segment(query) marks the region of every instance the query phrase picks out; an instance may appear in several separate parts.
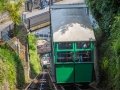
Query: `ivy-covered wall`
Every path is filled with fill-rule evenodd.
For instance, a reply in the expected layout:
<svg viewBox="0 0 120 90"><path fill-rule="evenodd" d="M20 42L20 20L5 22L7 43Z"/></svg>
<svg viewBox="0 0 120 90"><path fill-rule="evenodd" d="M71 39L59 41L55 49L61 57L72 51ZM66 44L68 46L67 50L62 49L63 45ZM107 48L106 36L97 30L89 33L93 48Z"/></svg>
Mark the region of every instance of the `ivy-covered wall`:
<svg viewBox="0 0 120 90"><path fill-rule="evenodd" d="M99 25L99 27L95 32L97 40L96 43L98 50L99 62L99 66L100 78L99 87L105 90L111 90L109 89L116 90L120 90L120 1L118 0L86 0L87 3L94 17L97 21Z"/></svg>

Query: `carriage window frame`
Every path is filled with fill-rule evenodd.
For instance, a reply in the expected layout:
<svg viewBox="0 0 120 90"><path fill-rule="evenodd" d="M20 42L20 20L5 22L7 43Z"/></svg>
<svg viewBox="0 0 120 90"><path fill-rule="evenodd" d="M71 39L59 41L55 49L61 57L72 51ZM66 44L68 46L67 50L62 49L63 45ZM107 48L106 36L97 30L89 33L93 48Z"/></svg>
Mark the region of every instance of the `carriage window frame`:
<svg viewBox="0 0 120 90"><path fill-rule="evenodd" d="M56 52L56 63L74 63L74 54L71 54L71 56L70 57L68 55L70 55L70 53L71 51L58 51ZM59 57L58 53L61 53L65 55L64 58L61 57ZM62 58L61 60L58 61L58 58ZM62 60L63 59L63 60Z"/></svg>
<svg viewBox="0 0 120 90"><path fill-rule="evenodd" d="M39 38L39 35L37 34L34 35L36 36L34 37Z"/></svg>
<svg viewBox="0 0 120 90"><path fill-rule="evenodd" d="M55 57L56 55L54 63L57 64L59 64L64 63L62 64L66 63L64 64L71 63L93 63L94 59L94 42L90 42L90 47L89 48L85 48L77 49L76 46L76 42L72 42L72 45L73 49L65 49L59 50L58 45L58 43L56 42L54 47L55 49L54 48L55 52ZM91 61L87 62L76 62L76 52L78 52L79 51L91 51ZM58 53L59 52L63 53L61 52L65 53L63 52L70 52L68 51L73 52L73 62L58 62L57 58L58 58L57 52Z"/></svg>
<svg viewBox="0 0 120 90"><path fill-rule="evenodd" d="M92 62L92 51L90 50L86 51L76 51L75 54L76 59L75 57L75 63L80 63L78 62L82 63L87 62Z"/></svg>
<svg viewBox="0 0 120 90"><path fill-rule="evenodd" d="M91 42L79 41L81 42L75 42L75 45L76 49L87 49L91 48ZM77 45L77 43L81 43L81 45ZM80 46L80 48L77 47Z"/></svg>
<svg viewBox="0 0 120 90"><path fill-rule="evenodd" d="M39 34L39 37L44 37L43 34Z"/></svg>
<svg viewBox="0 0 120 90"><path fill-rule="evenodd" d="M59 49L58 47L58 43L55 43L55 49L56 47L55 54L56 58L55 59L55 63L57 64L66 63L64 64L69 63L74 63L74 53L73 56L73 62L58 62L57 57L58 59L58 57L57 53L62 52L60 53L70 52L74 52L74 45L75 47L74 42L70 42L72 45L72 49ZM60 42L59 41L59 43L60 43ZM62 43L62 42L61 41L61 43Z"/></svg>
<svg viewBox="0 0 120 90"><path fill-rule="evenodd" d="M76 52L82 51L80 52L84 51L88 52L86 51L91 51L91 61L88 62L93 62L94 60L94 42L91 41L89 42L90 46L89 48L77 48L77 44L76 46L77 43L75 41L75 58L76 56ZM81 62L82 63L87 63L85 62ZM79 63L79 62L75 62L75 63ZM81 40L81 42L82 42L82 41Z"/></svg>
<svg viewBox="0 0 120 90"><path fill-rule="evenodd" d="M48 34L44 34L44 37L48 37Z"/></svg>
<svg viewBox="0 0 120 90"><path fill-rule="evenodd" d="M69 51L74 50L74 42L61 42L57 43L57 51ZM71 43L71 47L73 48L67 49L68 48L63 49L59 49L59 43Z"/></svg>

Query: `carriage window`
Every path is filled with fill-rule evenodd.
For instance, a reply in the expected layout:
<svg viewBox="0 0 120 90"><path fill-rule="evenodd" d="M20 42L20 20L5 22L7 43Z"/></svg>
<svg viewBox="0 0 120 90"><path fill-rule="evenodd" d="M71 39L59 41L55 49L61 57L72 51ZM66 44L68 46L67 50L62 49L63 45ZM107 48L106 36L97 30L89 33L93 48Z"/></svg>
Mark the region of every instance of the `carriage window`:
<svg viewBox="0 0 120 90"><path fill-rule="evenodd" d="M48 35L46 34L44 34L44 37L48 37Z"/></svg>
<svg viewBox="0 0 120 90"><path fill-rule="evenodd" d="M72 44L73 43L58 43L58 49L73 49Z"/></svg>
<svg viewBox="0 0 120 90"><path fill-rule="evenodd" d="M35 37L38 38L40 36L37 34L35 34Z"/></svg>
<svg viewBox="0 0 120 90"><path fill-rule="evenodd" d="M43 34L38 35L41 37L43 37Z"/></svg>
<svg viewBox="0 0 120 90"><path fill-rule="evenodd" d="M76 46L77 49L84 48L90 48L90 42L78 42L77 41Z"/></svg>
<svg viewBox="0 0 120 90"><path fill-rule="evenodd" d="M78 51L80 52L76 52L76 57L75 61L78 62L91 62L92 61L91 56L91 51Z"/></svg>
<svg viewBox="0 0 120 90"><path fill-rule="evenodd" d="M61 53L60 51L58 54L57 52L58 59L57 57L57 62L73 62L73 53L71 52L63 52Z"/></svg>

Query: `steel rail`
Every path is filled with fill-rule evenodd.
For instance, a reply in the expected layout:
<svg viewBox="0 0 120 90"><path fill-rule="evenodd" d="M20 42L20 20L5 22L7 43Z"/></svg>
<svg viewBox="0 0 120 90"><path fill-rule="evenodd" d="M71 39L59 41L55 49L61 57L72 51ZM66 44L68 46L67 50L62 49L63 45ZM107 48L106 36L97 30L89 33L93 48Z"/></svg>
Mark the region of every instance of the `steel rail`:
<svg viewBox="0 0 120 90"><path fill-rule="evenodd" d="M47 70L49 76L51 81L52 81L52 78L50 74L50 71ZM55 90L57 90L56 85L55 87L55 83L53 83L53 86Z"/></svg>
<svg viewBox="0 0 120 90"><path fill-rule="evenodd" d="M99 89L93 86L89 85L90 87L96 90L100 90Z"/></svg>
<svg viewBox="0 0 120 90"><path fill-rule="evenodd" d="M82 90L77 84L73 85L75 86L77 90Z"/></svg>
<svg viewBox="0 0 120 90"><path fill-rule="evenodd" d="M77 86L76 85L77 90L83 90Z"/></svg>
<svg viewBox="0 0 120 90"><path fill-rule="evenodd" d="M38 74L33 80L26 88L25 90L30 90L33 85L34 81L40 74Z"/></svg>
<svg viewBox="0 0 120 90"><path fill-rule="evenodd" d="M40 89L38 90L42 90L43 88L41 87L45 84L43 84L43 80L45 77L45 72L44 74L45 70L44 69L42 79L42 83L40 85Z"/></svg>
<svg viewBox="0 0 120 90"><path fill-rule="evenodd" d="M52 78L50 74L51 73L48 69L48 73L51 81L52 81ZM56 83L52 83L55 90L58 90L55 84ZM64 86L59 85L61 89L62 90L66 90L62 87Z"/></svg>
<svg viewBox="0 0 120 90"><path fill-rule="evenodd" d="M90 87L88 90L90 89L90 90L99 90L99 89L93 86L90 85L87 86ZM74 85L77 88L77 90L82 90L79 86L79 85L76 84ZM85 90L83 89L83 90ZM87 89L86 90L87 90Z"/></svg>
<svg viewBox="0 0 120 90"><path fill-rule="evenodd" d="M61 85L60 84L61 89L64 90L65 90L63 86Z"/></svg>

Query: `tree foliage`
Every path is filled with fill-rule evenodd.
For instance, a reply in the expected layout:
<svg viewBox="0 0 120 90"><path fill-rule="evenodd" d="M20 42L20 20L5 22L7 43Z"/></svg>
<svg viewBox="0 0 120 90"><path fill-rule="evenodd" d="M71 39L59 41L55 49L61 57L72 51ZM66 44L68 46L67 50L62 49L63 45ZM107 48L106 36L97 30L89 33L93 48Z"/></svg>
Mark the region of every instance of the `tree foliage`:
<svg viewBox="0 0 120 90"><path fill-rule="evenodd" d="M0 13L4 10L3 3L3 2L4 1L0 0Z"/></svg>
<svg viewBox="0 0 120 90"><path fill-rule="evenodd" d="M19 25L21 22L21 13L20 13L22 5L23 0L18 0L12 1L14 0L10 1L12 0L8 1L10 0L4 0L4 7L5 9L9 14L10 19L13 21L14 25L14 34L16 34L16 25Z"/></svg>
<svg viewBox="0 0 120 90"><path fill-rule="evenodd" d="M99 59L100 77L100 82L99 86L103 88L101 89L107 90L111 90L109 89L116 90L120 90L120 5L119 7L120 1L118 0L87 0L87 3L90 8L91 11L93 15L97 21L99 25L99 29L94 33L99 34L101 35L96 35L98 42L97 40L97 45L99 52ZM99 33L100 32L102 33ZM99 36L101 37L98 37Z"/></svg>
<svg viewBox="0 0 120 90"><path fill-rule="evenodd" d="M88 5L90 8L93 15L97 21L101 29L104 33L105 37L106 35L109 36L110 35L111 25L113 24L114 18L113 18L119 10L119 6L120 2L119 0L86 0Z"/></svg>

